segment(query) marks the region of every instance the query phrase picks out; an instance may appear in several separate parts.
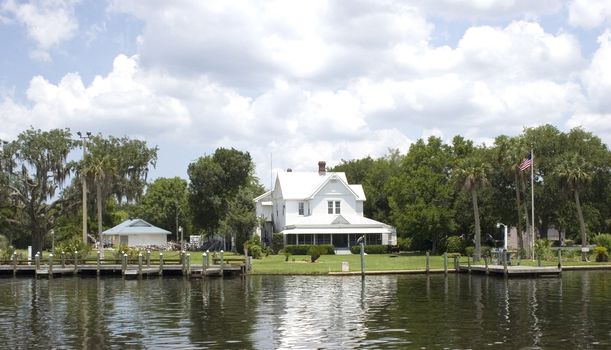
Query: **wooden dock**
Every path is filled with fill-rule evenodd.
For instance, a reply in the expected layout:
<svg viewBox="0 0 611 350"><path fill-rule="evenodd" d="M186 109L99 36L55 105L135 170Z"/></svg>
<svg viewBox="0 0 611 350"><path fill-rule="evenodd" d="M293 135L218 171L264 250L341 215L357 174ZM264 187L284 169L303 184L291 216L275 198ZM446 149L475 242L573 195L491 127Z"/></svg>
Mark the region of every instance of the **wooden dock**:
<svg viewBox="0 0 611 350"><path fill-rule="evenodd" d="M461 272L498 275L510 277L516 277L535 276L539 277L558 276L562 273L562 268L551 266L546 266L542 267L536 266L511 265L507 266L501 265L481 265L459 265L459 272Z"/></svg>
<svg viewBox="0 0 611 350"><path fill-rule="evenodd" d="M202 266L192 266L176 264L142 265L128 264L129 265L113 264L81 264L76 266L72 265L57 265L39 264L38 267L34 264L18 264L16 265L0 265L0 275L8 276L9 275L17 276L28 275L43 278L47 278L77 275L113 275L122 276L126 278L139 278L151 276L174 275L182 275L191 278L216 277L239 275L247 273L245 265L234 264Z"/></svg>

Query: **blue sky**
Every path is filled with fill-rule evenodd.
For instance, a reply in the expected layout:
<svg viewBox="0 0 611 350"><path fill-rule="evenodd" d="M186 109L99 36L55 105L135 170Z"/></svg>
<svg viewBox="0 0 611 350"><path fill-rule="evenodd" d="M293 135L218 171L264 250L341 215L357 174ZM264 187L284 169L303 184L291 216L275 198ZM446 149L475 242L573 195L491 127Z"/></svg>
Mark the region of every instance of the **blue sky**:
<svg viewBox="0 0 611 350"><path fill-rule="evenodd" d="M138 1L48 0L30 1L0 0L0 139L11 139L31 125L44 129L61 128L145 139L160 148L159 160L153 176L185 176L189 162L222 146L248 150L257 164L257 173L263 183L269 183L270 153L274 169L315 170L319 159L333 165L344 159L384 155L390 147L404 151L418 138L436 135L448 140L456 133L488 145L499 134L518 135L524 127L550 123L565 131L580 125L611 144L611 1L579 0L419 0L287 1Z"/></svg>

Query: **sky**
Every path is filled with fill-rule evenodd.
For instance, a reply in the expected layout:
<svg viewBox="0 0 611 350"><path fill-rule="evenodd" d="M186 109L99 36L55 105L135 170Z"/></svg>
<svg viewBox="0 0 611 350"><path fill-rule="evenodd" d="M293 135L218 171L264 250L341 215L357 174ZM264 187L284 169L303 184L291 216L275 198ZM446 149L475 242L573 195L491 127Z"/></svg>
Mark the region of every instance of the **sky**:
<svg viewBox="0 0 611 350"><path fill-rule="evenodd" d="M95 0L0 1L0 139L11 140L31 126L42 129L61 128L142 139L159 148L157 167L151 171L151 177L186 177L188 164L220 147L249 151L256 165L256 175L269 188L270 173L291 167L294 171L316 171L319 159L332 166L343 160L383 156L392 148L405 153L413 141L433 135L448 141L457 134L489 146L497 135L518 135L526 128L549 123L564 131L583 126L611 146L611 0L371 0L305 1Z"/></svg>

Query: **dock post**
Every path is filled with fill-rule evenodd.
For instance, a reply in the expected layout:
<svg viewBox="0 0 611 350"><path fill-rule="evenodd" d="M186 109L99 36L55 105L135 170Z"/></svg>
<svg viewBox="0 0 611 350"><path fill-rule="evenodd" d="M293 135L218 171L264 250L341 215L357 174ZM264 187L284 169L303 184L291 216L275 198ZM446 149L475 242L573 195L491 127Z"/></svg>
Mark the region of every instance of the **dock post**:
<svg viewBox="0 0 611 350"><path fill-rule="evenodd" d="M429 251L426 251L426 265L425 270L428 275L430 268L429 260L430 256L429 255Z"/></svg>
<svg viewBox="0 0 611 350"><path fill-rule="evenodd" d="M97 254L97 267L96 272L99 277L100 274L101 257L101 253L98 249Z"/></svg>
<svg viewBox="0 0 611 350"><path fill-rule="evenodd" d="M506 251L503 251L503 258L504 276L507 277L508 275L508 267L507 260Z"/></svg>
<svg viewBox="0 0 611 350"><path fill-rule="evenodd" d="M35 262L36 270L39 270L40 266L40 257L38 252L35 256Z"/></svg>
<svg viewBox="0 0 611 350"><path fill-rule="evenodd" d="M180 259L182 266L182 275L184 276L186 273L186 265L185 252L183 249L180 254Z"/></svg>
<svg viewBox="0 0 611 350"><path fill-rule="evenodd" d="M78 262L78 251L75 251L74 254L74 274L77 274Z"/></svg>
<svg viewBox="0 0 611 350"><path fill-rule="evenodd" d="M160 252L159 255L159 275L162 276L163 274L163 265L164 267L163 253Z"/></svg>
<svg viewBox="0 0 611 350"><path fill-rule="evenodd" d="M62 268L65 268L65 253L63 250L61 253L61 264Z"/></svg>
<svg viewBox="0 0 611 350"><path fill-rule="evenodd" d="M489 270L488 265L487 257L485 257L483 258L485 265L485 273L488 274L489 274Z"/></svg>
<svg viewBox="0 0 611 350"><path fill-rule="evenodd" d="M146 251L147 257L146 255L147 268L150 268L150 258L151 254L150 250L148 250Z"/></svg>
<svg viewBox="0 0 611 350"><path fill-rule="evenodd" d="M541 267L541 258L538 254L537 256L537 263L538 267Z"/></svg>
<svg viewBox="0 0 611 350"><path fill-rule="evenodd" d="M186 256L186 270L187 276L191 276L190 258L190 253L187 253Z"/></svg>
<svg viewBox="0 0 611 350"><path fill-rule="evenodd" d="M471 273L471 256L468 255L467 257L468 261L467 259L468 267L468 272Z"/></svg>
<svg viewBox="0 0 611 350"><path fill-rule="evenodd" d="M517 265L520 266L521 264L521 251L518 251L517 256Z"/></svg>
<svg viewBox="0 0 611 350"><path fill-rule="evenodd" d="M49 278L52 278L53 276L53 255L51 252L49 255L49 266L48 268Z"/></svg>
<svg viewBox="0 0 611 350"><path fill-rule="evenodd" d="M138 256L138 273L139 277L142 277L142 267L143 259L141 251Z"/></svg>
<svg viewBox="0 0 611 350"><path fill-rule="evenodd" d="M224 276L224 252L222 249L220 252L220 270L221 276Z"/></svg>
<svg viewBox="0 0 611 350"><path fill-rule="evenodd" d="M17 270L17 255L15 250L13 253L13 275L16 276Z"/></svg>
<svg viewBox="0 0 611 350"><path fill-rule="evenodd" d="M562 269L562 256L561 249L558 249L558 268L561 269Z"/></svg>
<svg viewBox="0 0 611 350"><path fill-rule="evenodd" d="M458 256L454 256L454 264L455 272L458 273L459 271L459 258Z"/></svg>
<svg viewBox="0 0 611 350"><path fill-rule="evenodd" d="M205 272L207 265L207 253L205 252L203 253L202 254L202 277L205 276Z"/></svg>
<svg viewBox="0 0 611 350"><path fill-rule="evenodd" d="M126 274L127 266L127 254L125 253L123 253L122 258L122 274L124 275Z"/></svg>
<svg viewBox="0 0 611 350"><path fill-rule="evenodd" d="M443 256L444 270L444 274L447 275L448 271L448 261L447 252L444 252Z"/></svg>

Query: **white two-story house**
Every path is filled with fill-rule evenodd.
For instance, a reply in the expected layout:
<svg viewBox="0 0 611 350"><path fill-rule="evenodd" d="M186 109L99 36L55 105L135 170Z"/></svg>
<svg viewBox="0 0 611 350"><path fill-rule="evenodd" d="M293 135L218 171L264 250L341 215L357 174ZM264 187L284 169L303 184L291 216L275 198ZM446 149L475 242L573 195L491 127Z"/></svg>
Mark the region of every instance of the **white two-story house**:
<svg viewBox="0 0 611 350"><path fill-rule="evenodd" d="M360 236L365 236L367 244L396 245L396 230L389 225L364 217L363 209L366 198L361 184L349 184L344 172L326 172L325 162L321 161L317 172L294 172L289 169L285 172L278 173L273 189L254 199L256 203L256 213L258 217L263 218L265 223L260 231L263 242L271 242L271 232L283 233L285 245L308 244L332 244L337 248L347 248L354 245Z"/></svg>

